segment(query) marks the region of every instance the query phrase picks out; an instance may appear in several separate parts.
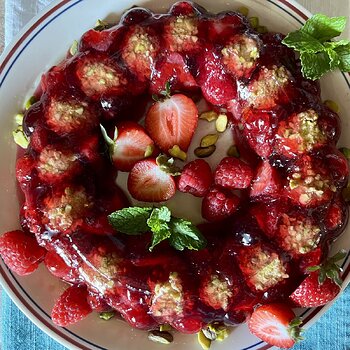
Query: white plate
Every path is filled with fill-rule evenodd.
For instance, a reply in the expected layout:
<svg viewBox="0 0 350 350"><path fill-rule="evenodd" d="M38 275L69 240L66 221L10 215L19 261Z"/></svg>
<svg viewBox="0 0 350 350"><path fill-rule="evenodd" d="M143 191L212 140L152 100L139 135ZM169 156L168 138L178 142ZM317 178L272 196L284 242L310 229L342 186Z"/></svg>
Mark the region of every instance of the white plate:
<svg viewBox="0 0 350 350"><path fill-rule="evenodd" d="M27 25L2 55L0 71L0 104L1 108L0 127L1 132L0 147L1 164L0 169L0 205L0 232L11 230L18 226L18 206L16 193L15 170L16 147L12 140L13 117L22 107L23 102L34 87L34 83L42 73L60 60L75 39L79 39L83 32L92 27L97 19L117 20L123 10L136 4L157 11L166 11L173 0L150 0L146 1L128 0L63 0L56 1ZM130 349L163 349L162 346L146 341L147 334L130 328L126 323L116 320L105 322L93 314L78 324L67 328L59 328L53 325L49 316L54 301L64 289L65 285L49 274L43 266L30 277L20 277L13 275L1 261L0 265L1 283L20 309L37 325L52 337L67 347L73 349ZM213 12L237 8L243 5L249 7L252 15L258 15L262 23L272 30L286 33L301 26L310 13L292 0L246 0L242 1L230 0L198 0L198 3ZM343 118L341 146L350 146L350 128L345 112L350 110L350 80L348 75L337 72L328 75L321 80L323 98L338 101L340 108L340 114ZM212 349L219 348L223 350L266 349L270 347L249 333L245 324L235 329L223 344L213 344ZM173 343L166 349L186 350L199 348L195 337L177 334ZM303 311L303 317L308 326L319 318L329 306ZM343 248L350 251L350 226L333 247L333 252ZM350 280L350 254L343 263L345 277L344 288Z"/></svg>

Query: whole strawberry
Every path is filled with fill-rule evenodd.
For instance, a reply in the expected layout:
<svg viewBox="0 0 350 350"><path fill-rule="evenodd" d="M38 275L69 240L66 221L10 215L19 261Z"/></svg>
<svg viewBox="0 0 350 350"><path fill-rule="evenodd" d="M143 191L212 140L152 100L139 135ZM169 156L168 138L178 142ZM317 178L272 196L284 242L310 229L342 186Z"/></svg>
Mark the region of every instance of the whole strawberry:
<svg viewBox="0 0 350 350"><path fill-rule="evenodd" d="M39 246L36 240L32 237L19 230L8 232L0 236L0 255L8 267L19 275L27 275L35 271L45 255L46 250Z"/></svg>
<svg viewBox="0 0 350 350"><path fill-rule="evenodd" d="M297 307L315 307L324 305L334 299L340 292L342 281L339 275L340 266L336 263L345 257L346 252L342 251L327 260L321 265L309 267L307 270L311 273L310 274L289 297Z"/></svg>
<svg viewBox="0 0 350 350"><path fill-rule="evenodd" d="M91 308L87 300L88 293L85 286L72 286L65 290L63 294L59 297L54 306L51 314L52 320L55 324L62 327L73 324L81 320L91 313Z"/></svg>

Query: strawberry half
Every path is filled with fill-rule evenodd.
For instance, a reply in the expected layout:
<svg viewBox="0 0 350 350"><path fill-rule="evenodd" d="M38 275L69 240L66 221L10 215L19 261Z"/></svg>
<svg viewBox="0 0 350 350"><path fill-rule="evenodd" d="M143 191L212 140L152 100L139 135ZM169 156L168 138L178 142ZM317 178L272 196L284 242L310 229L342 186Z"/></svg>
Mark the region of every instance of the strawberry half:
<svg viewBox="0 0 350 350"><path fill-rule="evenodd" d="M342 282L343 282L339 275L340 267L337 263L338 261L343 259L346 255L346 251L341 251L320 265L309 267L307 270L311 273L289 297L297 307L315 307L324 305L334 299L340 293Z"/></svg>
<svg viewBox="0 0 350 350"><path fill-rule="evenodd" d="M275 198L279 194L281 190L281 181L278 173L276 169L267 161L263 161L259 166L256 171L256 175L252 182L250 196L255 198L266 197L271 197Z"/></svg>
<svg viewBox="0 0 350 350"><path fill-rule="evenodd" d="M106 130L101 125L101 130L105 140L109 148L111 160L117 169L123 171L130 171L137 162L153 154L154 152L154 143L150 137L147 134L142 126L134 122L122 122L115 128L114 139L111 139L107 134Z"/></svg>
<svg viewBox="0 0 350 350"><path fill-rule="evenodd" d="M169 89L165 92L166 98L162 101L158 101L154 103L148 111L146 116L145 123L146 129L151 137L161 150L167 153L174 145L178 145L183 151L187 151L198 122L198 111L194 102L187 96L180 94L169 96Z"/></svg>
<svg viewBox="0 0 350 350"><path fill-rule="evenodd" d="M282 348L290 348L294 345L296 341L301 340L300 334L301 330L299 327L301 320L295 317L294 312L287 306L283 304L270 304L268 305L264 305L256 309L251 316L248 322L248 326L251 333L258 337L269 344L275 346Z"/></svg>
<svg viewBox="0 0 350 350"><path fill-rule="evenodd" d="M136 163L129 174L127 186L132 197L140 201L151 202L160 202L169 200L176 192L176 185L172 175L178 175L178 173L170 169L171 159L164 162L165 157L160 155L157 159L153 158L142 160Z"/></svg>

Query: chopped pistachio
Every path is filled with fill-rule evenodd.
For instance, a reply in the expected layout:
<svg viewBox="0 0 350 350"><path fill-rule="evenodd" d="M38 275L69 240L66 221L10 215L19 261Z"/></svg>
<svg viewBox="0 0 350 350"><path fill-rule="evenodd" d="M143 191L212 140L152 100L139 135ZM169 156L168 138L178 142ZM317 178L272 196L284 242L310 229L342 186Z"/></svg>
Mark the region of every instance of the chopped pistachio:
<svg viewBox="0 0 350 350"><path fill-rule="evenodd" d="M100 319L102 319L106 321L107 321L114 317L115 316L115 312L111 311L112 312L103 312L99 314Z"/></svg>
<svg viewBox="0 0 350 350"><path fill-rule="evenodd" d="M180 147L177 145L175 145L168 151L171 156L183 160L181 161L185 161L187 159L187 155L186 152L182 151Z"/></svg>
<svg viewBox="0 0 350 350"><path fill-rule="evenodd" d="M18 114L16 114L15 117L15 123L20 126L24 125L23 124L24 115L20 113Z"/></svg>
<svg viewBox="0 0 350 350"><path fill-rule="evenodd" d="M69 50L70 53L73 57L78 51L78 41L76 40L74 40Z"/></svg>
<svg viewBox="0 0 350 350"><path fill-rule="evenodd" d="M13 138L16 144L25 149L28 147L29 143L29 141L24 132L21 126L12 132L13 136Z"/></svg>
<svg viewBox="0 0 350 350"><path fill-rule="evenodd" d="M153 154L154 150L154 148L155 148L153 144L149 145L146 148L144 155L145 158L146 156L146 158L151 156Z"/></svg>
<svg viewBox="0 0 350 350"><path fill-rule="evenodd" d="M214 324L209 324L206 328L202 329L203 332L205 336L209 339L213 341L215 340L222 341L226 338L228 337L229 333L228 329L224 324L220 323L212 323Z"/></svg>
<svg viewBox="0 0 350 350"><path fill-rule="evenodd" d="M209 349L211 345L211 340L207 338L203 332L204 331L200 331L198 334L198 341L201 346L203 350L209 350Z"/></svg>
<svg viewBox="0 0 350 350"><path fill-rule="evenodd" d="M215 145L218 139L219 135L217 134L208 134L202 138L200 143L200 147L206 147L210 146Z"/></svg>
<svg viewBox="0 0 350 350"><path fill-rule="evenodd" d="M167 331L171 331L172 329L172 327L168 324L162 324L164 325L160 325L160 331L162 332Z"/></svg>
<svg viewBox="0 0 350 350"><path fill-rule="evenodd" d="M233 157L239 158L240 156L239 150L238 149L236 145L231 145L228 150L227 153L228 156Z"/></svg>
<svg viewBox="0 0 350 350"><path fill-rule="evenodd" d="M249 20L250 25L255 29L259 27L259 18L257 17L250 17Z"/></svg>
<svg viewBox="0 0 350 350"><path fill-rule="evenodd" d="M26 102L25 105L25 109L28 110L33 104L37 102L37 100L35 96L31 96Z"/></svg>
<svg viewBox="0 0 350 350"><path fill-rule="evenodd" d="M208 112L203 112L200 116L199 118L202 119L207 120L209 122L213 121L217 119L219 115L214 111L206 111Z"/></svg>
<svg viewBox="0 0 350 350"><path fill-rule="evenodd" d="M102 20L98 19L95 24L94 29L95 30L97 31L101 31L107 28L108 28L109 24L106 22Z"/></svg>
<svg viewBox="0 0 350 350"><path fill-rule="evenodd" d="M265 26L261 26L259 25L256 29L258 33L263 34L267 33L268 31L267 27Z"/></svg>
<svg viewBox="0 0 350 350"><path fill-rule="evenodd" d="M177 176L181 175L181 169L174 164L174 158L170 158L165 155L161 154L156 158L156 162L160 169L168 174L172 175L173 176Z"/></svg>
<svg viewBox="0 0 350 350"><path fill-rule="evenodd" d="M206 147L199 147L194 150L195 155L200 158L204 158L208 157L214 153L216 149L216 146L214 145Z"/></svg>
<svg viewBox="0 0 350 350"><path fill-rule="evenodd" d="M326 106L333 111L337 113L339 112L339 107L337 103L335 101L331 100L326 100L323 102L325 106Z"/></svg>
<svg viewBox="0 0 350 350"><path fill-rule="evenodd" d="M223 114L220 114L216 120L216 130L221 133L225 131L227 127L228 121L227 115Z"/></svg>
<svg viewBox="0 0 350 350"><path fill-rule="evenodd" d="M339 149L343 154L344 155L346 159L350 160L350 149L346 147L343 147Z"/></svg>
<svg viewBox="0 0 350 350"><path fill-rule="evenodd" d="M247 17L249 13L249 9L247 7L241 6L243 7L238 8L237 12L241 13L243 16Z"/></svg>
<svg viewBox="0 0 350 350"><path fill-rule="evenodd" d="M164 344L170 344L173 340L173 336L169 332L154 330L152 331L150 331L148 335L148 339L154 342Z"/></svg>

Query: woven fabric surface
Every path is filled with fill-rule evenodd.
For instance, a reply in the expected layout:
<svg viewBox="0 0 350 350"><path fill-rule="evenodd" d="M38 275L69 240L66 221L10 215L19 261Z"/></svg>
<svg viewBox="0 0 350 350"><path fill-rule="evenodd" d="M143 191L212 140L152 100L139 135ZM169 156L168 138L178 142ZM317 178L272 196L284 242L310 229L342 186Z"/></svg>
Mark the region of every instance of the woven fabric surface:
<svg viewBox="0 0 350 350"><path fill-rule="evenodd" d="M350 287L341 295L329 311L320 318L320 320L304 333L305 340L292 348L295 350L350 350ZM18 309L4 291L2 294L2 336L0 348L4 350L63 350L66 348L56 342L39 329ZM52 0L5 0L5 45L9 44L12 39L25 24L39 11L45 6L49 4Z"/></svg>

